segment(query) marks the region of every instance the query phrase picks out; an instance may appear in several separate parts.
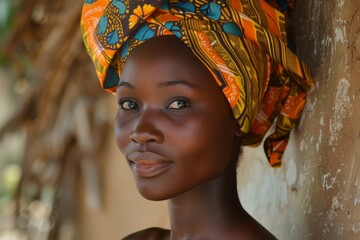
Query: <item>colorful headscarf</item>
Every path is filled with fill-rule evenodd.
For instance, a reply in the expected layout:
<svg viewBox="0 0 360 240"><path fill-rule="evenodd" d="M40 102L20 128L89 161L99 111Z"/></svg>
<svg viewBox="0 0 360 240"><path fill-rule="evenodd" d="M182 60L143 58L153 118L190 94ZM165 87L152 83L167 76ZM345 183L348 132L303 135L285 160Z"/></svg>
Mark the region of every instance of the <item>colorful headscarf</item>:
<svg viewBox="0 0 360 240"><path fill-rule="evenodd" d="M82 14L81 25L84 41L88 52L95 66L98 77L103 88L111 92L115 92L120 78L122 69L129 54L135 47L147 40L157 36L166 35L174 35L190 48L211 72L227 99L238 122L242 132L246 133L244 145L258 145L276 118L275 132L270 135L264 143L265 151L271 166L278 168L281 164L281 159L289 138L290 133L301 113L304 106L306 93L313 84L312 78L308 67L287 47L286 28L286 18L284 14L272 7L276 5L278 9L286 11L288 7L294 4L294 0L290 1L272 1L272 6L264 0L105 0L85 0Z"/></svg>

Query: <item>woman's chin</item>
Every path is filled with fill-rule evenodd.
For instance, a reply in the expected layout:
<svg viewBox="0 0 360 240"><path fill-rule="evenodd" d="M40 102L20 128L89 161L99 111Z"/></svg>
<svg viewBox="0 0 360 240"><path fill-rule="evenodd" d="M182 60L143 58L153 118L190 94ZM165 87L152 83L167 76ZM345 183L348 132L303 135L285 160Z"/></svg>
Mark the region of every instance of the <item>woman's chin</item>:
<svg viewBox="0 0 360 240"><path fill-rule="evenodd" d="M166 189L162 184L156 184L150 180L143 180L135 179L135 181L137 189L141 196L148 200L155 201L161 201L166 200L172 197L172 196Z"/></svg>
<svg viewBox="0 0 360 240"><path fill-rule="evenodd" d="M171 197L168 197L168 195L164 194L153 189L150 189L138 188L138 190L141 196L146 199L148 200L155 201L162 201L167 200Z"/></svg>

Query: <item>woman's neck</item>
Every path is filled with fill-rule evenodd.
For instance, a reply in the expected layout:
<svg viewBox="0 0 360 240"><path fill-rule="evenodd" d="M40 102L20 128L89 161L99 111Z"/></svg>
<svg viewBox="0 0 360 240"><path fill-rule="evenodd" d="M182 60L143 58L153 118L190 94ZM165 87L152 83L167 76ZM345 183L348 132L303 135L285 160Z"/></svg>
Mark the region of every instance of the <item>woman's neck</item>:
<svg viewBox="0 0 360 240"><path fill-rule="evenodd" d="M222 239L216 236L222 236L226 232L231 231L232 228L236 228L242 222L243 218L248 218L248 215L242 207L238 197L236 183L236 167L231 166L220 175L220 176L173 199L169 200L169 209L171 228L171 239Z"/></svg>

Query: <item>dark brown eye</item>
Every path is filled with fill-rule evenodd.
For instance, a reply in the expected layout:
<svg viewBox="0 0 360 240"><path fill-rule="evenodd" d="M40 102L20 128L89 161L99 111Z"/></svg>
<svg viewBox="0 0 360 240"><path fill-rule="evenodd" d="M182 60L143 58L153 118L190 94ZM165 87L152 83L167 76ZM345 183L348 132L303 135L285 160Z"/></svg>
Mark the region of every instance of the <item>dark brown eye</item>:
<svg viewBox="0 0 360 240"><path fill-rule="evenodd" d="M136 102L128 99L123 99L125 100L121 100L119 104L121 109L126 110L132 110L137 109L138 106Z"/></svg>
<svg viewBox="0 0 360 240"><path fill-rule="evenodd" d="M172 101L168 106L167 108L170 109L182 109L190 106L190 102L188 100L184 99L179 99Z"/></svg>

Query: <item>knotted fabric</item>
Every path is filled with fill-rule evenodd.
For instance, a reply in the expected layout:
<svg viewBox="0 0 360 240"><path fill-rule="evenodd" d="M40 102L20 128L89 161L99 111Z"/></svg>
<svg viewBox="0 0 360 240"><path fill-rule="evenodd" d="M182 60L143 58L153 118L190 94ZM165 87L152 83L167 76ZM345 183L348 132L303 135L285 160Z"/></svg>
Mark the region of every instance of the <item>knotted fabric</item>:
<svg viewBox="0 0 360 240"><path fill-rule="evenodd" d="M264 142L265 152L271 166L278 168L281 164L281 158L288 142L290 132L300 116L305 103L306 92L314 84L308 67L287 47L286 22L286 17L280 10L286 11L288 7L293 6L295 1L235 0L122 0L85 0L82 13L81 27L86 48L93 62L102 87L108 91L115 92L120 79L123 66L132 50L145 41L158 36L167 35L174 35L190 48L209 70L227 99L238 122L241 131L245 133L244 145L258 145L276 118L275 130Z"/></svg>

